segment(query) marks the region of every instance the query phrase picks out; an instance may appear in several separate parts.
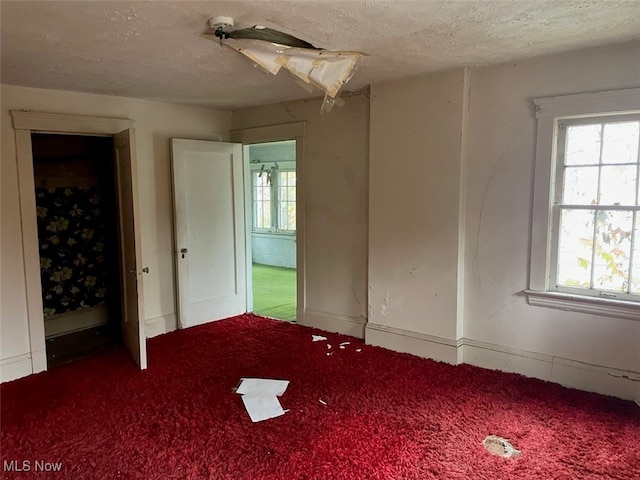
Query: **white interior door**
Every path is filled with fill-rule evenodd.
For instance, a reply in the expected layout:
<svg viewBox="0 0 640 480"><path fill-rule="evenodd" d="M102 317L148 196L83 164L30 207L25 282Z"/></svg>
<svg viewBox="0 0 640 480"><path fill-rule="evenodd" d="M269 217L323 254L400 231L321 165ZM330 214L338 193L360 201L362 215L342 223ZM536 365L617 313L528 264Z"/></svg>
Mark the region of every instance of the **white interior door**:
<svg viewBox="0 0 640 480"><path fill-rule="evenodd" d="M179 326L185 328L236 315L246 313L246 274L244 202L242 144L178 139L172 139L172 160L174 191L174 214Z"/></svg>
<svg viewBox="0 0 640 480"><path fill-rule="evenodd" d="M136 164L135 141L135 131L131 128L114 135L114 139L119 218L120 256L122 307L121 332L124 345L141 369L147 369L146 335L145 331L142 280L142 271L138 261L141 257L141 246L139 224Z"/></svg>

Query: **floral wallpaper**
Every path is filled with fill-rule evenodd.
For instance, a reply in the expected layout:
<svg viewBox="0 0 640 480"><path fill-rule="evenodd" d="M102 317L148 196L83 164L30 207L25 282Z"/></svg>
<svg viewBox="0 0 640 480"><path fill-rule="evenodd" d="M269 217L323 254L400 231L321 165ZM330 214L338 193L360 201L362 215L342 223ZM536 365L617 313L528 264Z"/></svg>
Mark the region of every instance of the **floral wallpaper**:
<svg viewBox="0 0 640 480"><path fill-rule="evenodd" d="M113 264L105 241L107 230L102 204L102 195L98 187L48 188L37 187L36 194L37 216L44 309L45 316L63 313L95 306L106 301L111 293L109 286L110 269Z"/></svg>

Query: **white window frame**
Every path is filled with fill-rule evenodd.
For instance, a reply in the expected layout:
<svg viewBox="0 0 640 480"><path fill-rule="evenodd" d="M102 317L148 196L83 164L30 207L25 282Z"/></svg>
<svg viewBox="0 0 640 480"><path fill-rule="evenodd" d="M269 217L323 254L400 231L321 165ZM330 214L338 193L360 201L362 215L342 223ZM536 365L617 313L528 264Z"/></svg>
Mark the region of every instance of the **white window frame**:
<svg viewBox="0 0 640 480"><path fill-rule="evenodd" d="M252 221L251 229L253 233L264 233L278 235L283 235L296 236L296 230L285 230L279 228L279 217L280 217L278 201L278 180L276 178L272 180L271 189L271 228L259 228L254 225L255 220ZM253 178L254 173L260 172L264 168L265 173L277 164L277 172L285 172L296 171L296 162L290 161L284 161L282 162L255 162L250 164L251 178L251 191L252 209L254 213L254 219L256 214L256 202Z"/></svg>
<svg viewBox="0 0 640 480"><path fill-rule="evenodd" d="M525 290L529 304L533 305L605 316L640 320L640 302L633 300L624 300L586 295L574 292L561 292L552 287L555 249L552 232L553 224L553 207L555 195L558 124L560 120L585 117L601 117L640 113L640 88L554 97L539 98L534 100L537 123L537 134L531 239L530 272L529 289Z"/></svg>

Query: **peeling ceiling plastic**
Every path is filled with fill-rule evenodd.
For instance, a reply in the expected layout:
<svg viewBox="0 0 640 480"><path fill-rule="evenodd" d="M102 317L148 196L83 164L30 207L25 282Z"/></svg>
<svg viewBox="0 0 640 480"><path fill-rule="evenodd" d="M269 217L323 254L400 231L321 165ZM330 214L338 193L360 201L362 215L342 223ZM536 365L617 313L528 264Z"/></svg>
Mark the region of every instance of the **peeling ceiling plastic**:
<svg viewBox="0 0 640 480"><path fill-rule="evenodd" d="M359 61L365 54L361 52L351 51L330 51L317 48L305 41L281 32L263 27L255 27L224 33L222 39L212 34L203 34L206 38L216 41L242 54L274 76L283 68L289 71L299 85L309 92L316 88L325 93L320 113L328 113L336 103L340 107L344 102L337 98L342 88L351 78Z"/></svg>

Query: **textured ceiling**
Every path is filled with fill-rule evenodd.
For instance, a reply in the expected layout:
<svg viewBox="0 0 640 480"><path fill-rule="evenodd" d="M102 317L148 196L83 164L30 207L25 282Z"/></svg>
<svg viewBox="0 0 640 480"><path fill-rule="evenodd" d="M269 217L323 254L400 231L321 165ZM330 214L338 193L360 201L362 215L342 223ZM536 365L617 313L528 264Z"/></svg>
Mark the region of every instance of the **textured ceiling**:
<svg viewBox="0 0 640 480"><path fill-rule="evenodd" d="M367 53L346 89L356 90L372 83L398 77L455 67L504 62L551 53L640 39L640 1L566 0L474 1L405 1L401 0L339 1L310 0L212 1L44 1L4 1L0 3L1 31L1 82L8 84L135 97L169 102L230 109L302 98L309 95L285 75L272 76L255 67L242 55L197 36L207 30L207 21L211 16L224 15L233 17L238 28L260 24L286 32L328 49L357 50Z"/></svg>

